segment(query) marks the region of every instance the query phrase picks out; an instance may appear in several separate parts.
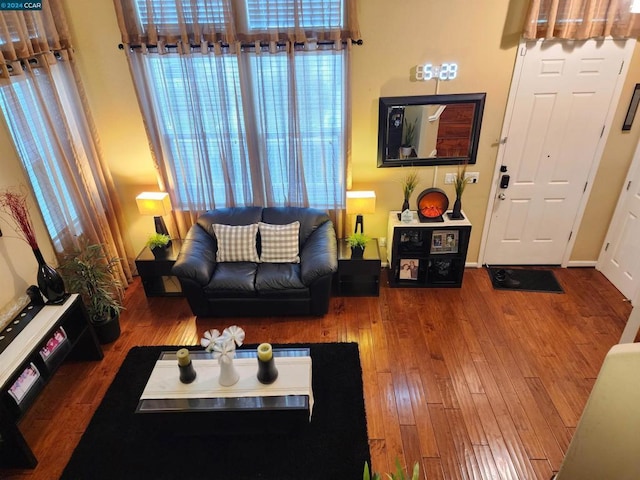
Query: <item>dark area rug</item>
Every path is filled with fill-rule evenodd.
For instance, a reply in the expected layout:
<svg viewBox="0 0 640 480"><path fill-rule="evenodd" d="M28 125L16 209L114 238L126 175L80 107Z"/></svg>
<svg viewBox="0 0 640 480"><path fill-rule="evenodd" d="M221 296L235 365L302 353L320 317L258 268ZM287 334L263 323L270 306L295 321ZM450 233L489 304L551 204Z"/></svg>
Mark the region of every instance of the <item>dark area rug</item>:
<svg viewBox="0 0 640 480"><path fill-rule="evenodd" d="M503 290L513 290L535 292L564 293L552 270L534 269L528 269L497 267L486 268L489 275L494 289Z"/></svg>
<svg viewBox="0 0 640 480"><path fill-rule="evenodd" d="M203 479L297 479L361 479L365 461L370 462L362 382L362 374L357 343L288 344L281 347L309 347L312 360L312 382L315 403L311 422L292 432L285 434L262 431L254 435L219 432L213 422L210 426L211 435L175 435L165 432L155 432L142 426L139 418L149 416L133 413L151 371L161 351L180 348L175 346L153 347L134 347L129 352L80 441L62 475L63 479Z"/></svg>

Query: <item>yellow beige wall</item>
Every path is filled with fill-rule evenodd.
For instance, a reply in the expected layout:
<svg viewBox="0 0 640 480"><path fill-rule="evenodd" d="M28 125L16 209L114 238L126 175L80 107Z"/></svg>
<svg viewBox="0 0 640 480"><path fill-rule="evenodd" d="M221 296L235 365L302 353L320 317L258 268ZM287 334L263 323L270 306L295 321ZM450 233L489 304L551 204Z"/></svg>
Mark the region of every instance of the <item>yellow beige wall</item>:
<svg viewBox="0 0 640 480"><path fill-rule="evenodd" d="M405 172L397 168L376 168L378 97L387 96L487 92L477 164L471 170L480 172L480 184L469 186L463 198L463 207L474 225L468 260L476 263L500 136L526 0L495 0L490 2L405 0L401 2L384 0L360 0L358 6L363 46L353 46L352 57L353 189L374 189L378 195L377 212L365 219L367 232L376 237L386 236L387 211L398 209L403 201L399 181ZM140 250L153 227L152 219L137 214L135 195L143 190L157 190L157 174L153 165L125 54L116 47L120 41L112 0L64 0L81 75L100 137L102 149L116 183L128 226L126 239L136 252ZM640 57L635 53L593 191L572 256L574 260L595 261L637 141L640 121L630 132L623 134L620 129L633 86L640 77ZM0 277L16 277L15 288L8 294L0 293L0 307L20 294L22 287L32 282L31 260L14 260L13 246L0 238ZM411 78L416 64L458 62L460 74L454 81L440 83L436 93L436 82L416 82ZM0 147L4 153L0 165L0 177L3 184L20 180L19 162L4 126L0 130ZM451 186L443 184L444 175L456 167L420 167L420 183L411 202L421 190L435 185L445 190L450 197L454 196Z"/></svg>
<svg viewBox="0 0 640 480"><path fill-rule="evenodd" d="M517 50L518 32L524 12L524 3L507 1L473 2L454 0L447 2L426 2L418 0L391 3L383 0L360 2L359 8L361 29L364 45L353 50L353 189L375 189L379 200L375 217L366 219L367 231L377 236L386 236L387 211L400 209L403 199L399 181L406 173L401 168L376 168L378 120L378 97L389 96L487 92L477 163L468 170L480 172L480 183L468 186L463 197L463 208L473 224L473 232L467 261L477 261L482 228L507 98ZM458 78L447 82L417 82L411 78L417 64L431 63L436 65L455 61L459 66ZM455 171L456 167L419 167L420 182L411 200L413 209L420 190L434 186L442 188L452 200L456 196L452 187L443 183L445 173Z"/></svg>

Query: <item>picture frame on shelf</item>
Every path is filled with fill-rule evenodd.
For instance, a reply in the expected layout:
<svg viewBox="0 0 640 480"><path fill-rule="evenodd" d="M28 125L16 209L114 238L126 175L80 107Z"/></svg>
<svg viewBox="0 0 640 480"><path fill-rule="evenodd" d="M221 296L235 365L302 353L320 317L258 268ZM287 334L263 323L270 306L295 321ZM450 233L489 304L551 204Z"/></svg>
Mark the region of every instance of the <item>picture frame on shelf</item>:
<svg viewBox="0 0 640 480"><path fill-rule="evenodd" d="M400 280L404 280L417 281L420 264L420 260L416 258L409 258L405 259L400 259L399 266L399 272L398 277Z"/></svg>
<svg viewBox="0 0 640 480"><path fill-rule="evenodd" d="M444 254L451 253L453 254L458 253L459 239L459 230L435 230L432 235L430 253L433 254Z"/></svg>
<svg viewBox="0 0 640 480"><path fill-rule="evenodd" d="M67 335L63 327L61 325L48 340L46 344L40 349L40 355L45 361L65 343L68 339Z"/></svg>
<svg viewBox="0 0 640 480"><path fill-rule="evenodd" d="M40 373L34 363L30 362L29 364L9 389L8 392L18 405L22 402L30 390L37 382L40 377Z"/></svg>

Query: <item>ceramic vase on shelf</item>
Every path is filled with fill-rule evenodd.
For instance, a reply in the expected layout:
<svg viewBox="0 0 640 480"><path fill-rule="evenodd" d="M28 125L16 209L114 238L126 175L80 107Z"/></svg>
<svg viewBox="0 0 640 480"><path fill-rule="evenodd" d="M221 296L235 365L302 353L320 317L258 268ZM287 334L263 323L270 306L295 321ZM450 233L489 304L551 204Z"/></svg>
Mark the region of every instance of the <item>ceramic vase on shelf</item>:
<svg viewBox="0 0 640 480"><path fill-rule="evenodd" d="M59 304L64 302L65 298L65 288L63 280L60 274L52 267L47 264L44 259L40 250L38 248L32 249L38 263L38 269L37 278L38 286L41 292L50 304Z"/></svg>
<svg viewBox="0 0 640 480"><path fill-rule="evenodd" d="M457 196L453 206L453 209L450 218L460 220L465 218L461 212L461 201L460 197Z"/></svg>
<svg viewBox="0 0 640 480"><path fill-rule="evenodd" d="M220 369L219 384L223 386L231 386L238 382L239 378L239 374L235 368L233 361L233 358L228 355L222 355L218 358Z"/></svg>
<svg viewBox="0 0 640 480"><path fill-rule="evenodd" d="M403 204L402 205L401 212L404 212L405 210L410 209L410 204L408 198L404 198Z"/></svg>
<svg viewBox="0 0 640 480"><path fill-rule="evenodd" d="M357 246L352 246L351 249L352 253L351 258L357 258L355 259L363 258L364 248L366 247L362 246L363 247Z"/></svg>
<svg viewBox="0 0 640 480"><path fill-rule="evenodd" d="M278 372L273 355L272 346L268 343L264 343L259 345L257 350L258 366L257 379L264 384L271 384L278 378Z"/></svg>

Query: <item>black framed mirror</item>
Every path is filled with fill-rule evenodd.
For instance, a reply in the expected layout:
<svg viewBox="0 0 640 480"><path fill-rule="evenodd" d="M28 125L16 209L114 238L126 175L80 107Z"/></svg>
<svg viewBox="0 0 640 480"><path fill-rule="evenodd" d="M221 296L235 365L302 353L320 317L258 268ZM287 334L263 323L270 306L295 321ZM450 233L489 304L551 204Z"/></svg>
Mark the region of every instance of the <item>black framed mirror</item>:
<svg viewBox="0 0 640 480"><path fill-rule="evenodd" d="M379 104L378 162L379 167L446 165L464 163L475 164L486 93L474 93L472 94L460 94L390 97L380 97Z"/></svg>

